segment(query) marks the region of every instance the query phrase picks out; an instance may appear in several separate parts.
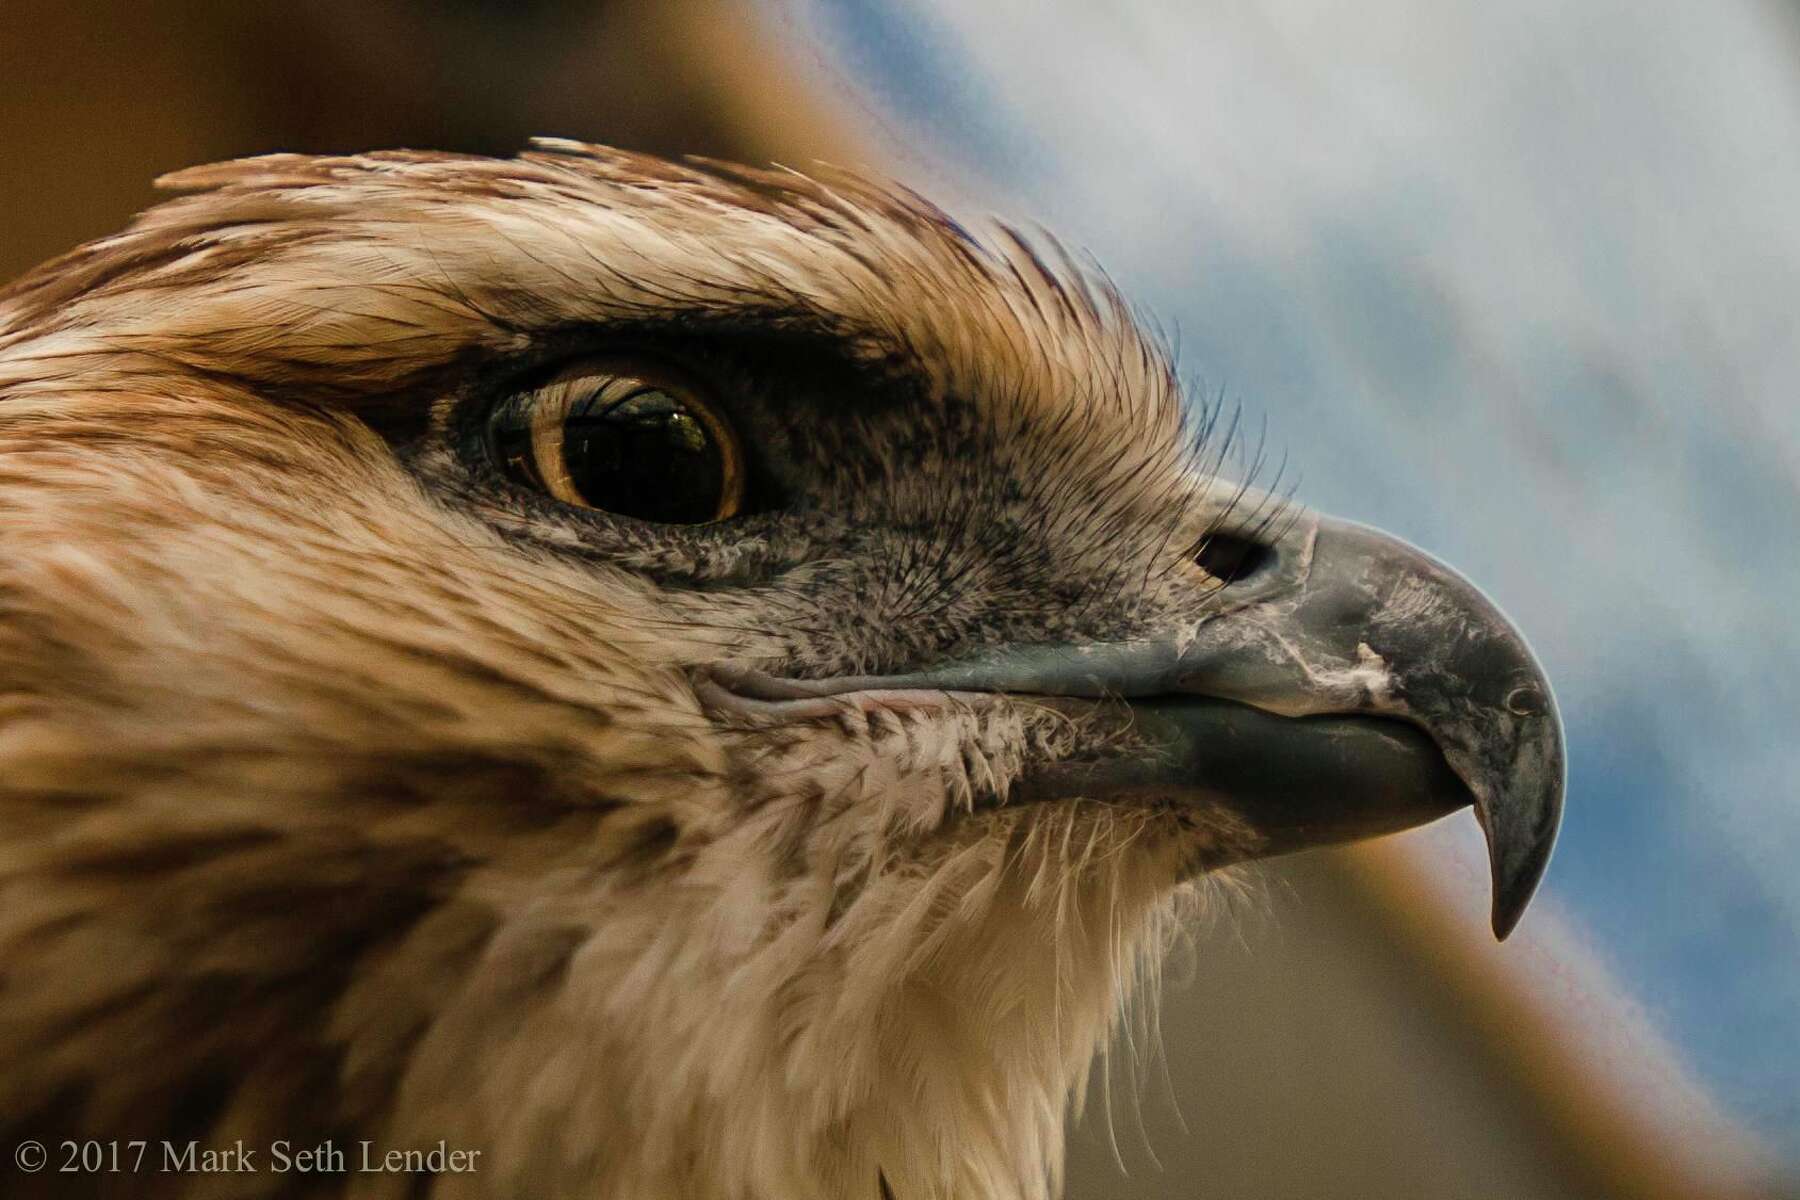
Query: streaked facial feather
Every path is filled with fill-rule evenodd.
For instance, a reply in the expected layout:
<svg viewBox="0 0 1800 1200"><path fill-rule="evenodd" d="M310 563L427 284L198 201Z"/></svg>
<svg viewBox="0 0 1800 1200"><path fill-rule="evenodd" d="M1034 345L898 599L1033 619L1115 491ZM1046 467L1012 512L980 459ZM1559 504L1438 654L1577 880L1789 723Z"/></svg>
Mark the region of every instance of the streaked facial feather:
<svg viewBox="0 0 1800 1200"><path fill-rule="evenodd" d="M1007 698L912 707L848 703L779 723L708 703L695 671L714 663L777 664L796 675L873 671L1019 638L1118 637L1193 600L1192 562L1167 552L1247 513L1218 474L1219 432L1185 406L1165 354L1102 278L1016 232L979 239L915 195L861 178L666 162L552 141L513 161L402 153L331 159L279 156L186 171L166 181L189 194L0 293L0 1024L0 1123L23 1136L371 1139L484 1148L483 1174L438 1179L435 1194L874 1198L883 1175L897 1197L1044 1197L1057 1190L1065 1103L1156 951L1191 856L1222 831L1171 813L1092 803L1010 804L1021 765L1130 735ZM589 346L631 337L828 350L832 364L782 395L757 400L809 494L800 516L673 534L553 510L483 481L457 452L460 415L483 386Z"/></svg>

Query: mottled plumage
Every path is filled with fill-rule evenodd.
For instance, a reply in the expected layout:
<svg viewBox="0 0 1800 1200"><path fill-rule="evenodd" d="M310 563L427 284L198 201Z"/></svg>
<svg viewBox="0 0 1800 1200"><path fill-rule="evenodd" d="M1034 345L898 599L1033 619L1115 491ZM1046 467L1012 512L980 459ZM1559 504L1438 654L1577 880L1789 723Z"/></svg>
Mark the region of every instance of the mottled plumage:
<svg viewBox="0 0 1800 1200"><path fill-rule="evenodd" d="M480 1148L474 1174L10 1177L7 1195L183 1195L877 1197L1041 1197L1056 1191L1065 1105L1203 865L1239 857L1250 834L1227 812L1171 803L1072 798L1028 804L1015 787L1032 768L1130 750L1139 736L1129 710L993 691L870 691L780 703L730 685L738 670L803 680L900 673L1014 644L1122 643L1211 613L1229 595L1192 554L1211 529L1266 530L1275 506L1217 478L1216 453L1157 345L1098 277L1004 230L979 240L916 196L858 179L667 162L547 141L514 161L412 153L254 159L172 175L179 197L0 293L0 1089L0 1124L11 1140L83 1137ZM680 360L725 391L780 505L718 526L657 527L565 506L504 484L467 453L483 401L574 355L629 351Z"/></svg>

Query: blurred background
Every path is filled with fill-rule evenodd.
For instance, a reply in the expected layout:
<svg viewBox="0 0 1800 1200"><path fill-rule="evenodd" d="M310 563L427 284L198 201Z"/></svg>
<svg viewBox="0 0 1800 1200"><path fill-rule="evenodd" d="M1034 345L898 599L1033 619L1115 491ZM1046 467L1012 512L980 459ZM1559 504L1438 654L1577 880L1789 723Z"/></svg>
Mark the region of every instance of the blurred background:
<svg viewBox="0 0 1800 1200"><path fill-rule="evenodd" d="M820 158L902 177L961 212L1040 221L1098 258L1176 337L1194 390L1242 404L1313 505L1399 532L1468 571L1527 629L1557 686L1570 737L1571 789L1563 836L1538 905L1505 947L1491 945L1480 835L1466 818L1367 846L1270 864L1251 897L1178 950L1162 1006L1161 1047L1121 1048L1096 1078L1071 1150L1070 1197L1718 1197L1800 1195L1800 405L1800 10L1791 0L1368 1L1352 6L1290 0L435 0L302 0L277 6L222 0L7 0L0 46L0 278L115 227L154 199L150 179L180 165L250 153L411 146L508 154L534 133L801 166Z"/></svg>

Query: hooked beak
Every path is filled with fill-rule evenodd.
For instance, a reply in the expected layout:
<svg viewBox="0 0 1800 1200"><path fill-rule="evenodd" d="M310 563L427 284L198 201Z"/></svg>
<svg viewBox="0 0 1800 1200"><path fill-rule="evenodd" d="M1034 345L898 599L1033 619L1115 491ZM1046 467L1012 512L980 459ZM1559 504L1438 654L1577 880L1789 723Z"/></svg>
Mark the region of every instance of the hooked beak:
<svg viewBox="0 0 1800 1200"><path fill-rule="evenodd" d="M872 678L789 683L815 695L878 688L921 688L1125 701L1150 751L1107 761L1051 764L1020 781L1029 798L1140 796L1226 809L1254 834L1237 858L1264 857L1406 829L1472 805L1487 839L1492 879L1494 933L1502 940L1515 927L1547 867L1560 819L1565 779L1562 727L1548 683L1521 634L1475 586L1414 546L1368 527L1311 514L1259 552L1256 567L1215 595L1204 619L1169 636L1119 644L1010 647L920 672Z"/></svg>

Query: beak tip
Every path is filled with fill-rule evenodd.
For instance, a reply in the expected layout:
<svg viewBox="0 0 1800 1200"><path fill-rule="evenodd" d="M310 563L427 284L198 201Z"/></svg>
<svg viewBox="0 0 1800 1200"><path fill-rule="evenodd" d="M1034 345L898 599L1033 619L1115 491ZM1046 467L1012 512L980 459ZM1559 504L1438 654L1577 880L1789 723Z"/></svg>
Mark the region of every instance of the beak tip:
<svg viewBox="0 0 1800 1200"><path fill-rule="evenodd" d="M1497 941L1505 941L1518 925L1535 893L1538 879L1534 877L1528 881L1508 887L1496 887L1491 914L1491 925Z"/></svg>
<svg viewBox="0 0 1800 1200"><path fill-rule="evenodd" d="M1513 931L1521 919L1530 899L1530 892L1521 897L1504 897L1496 892L1492 909L1491 922L1496 941L1504 942Z"/></svg>
<svg viewBox="0 0 1800 1200"><path fill-rule="evenodd" d="M1560 823L1565 786L1560 753L1556 756L1552 781L1538 791L1537 802L1499 810L1477 805L1489 846L1493 896L1490 922L1497 940L1504 941L1513 932L1538 889L1550 861Z"/></svg>

